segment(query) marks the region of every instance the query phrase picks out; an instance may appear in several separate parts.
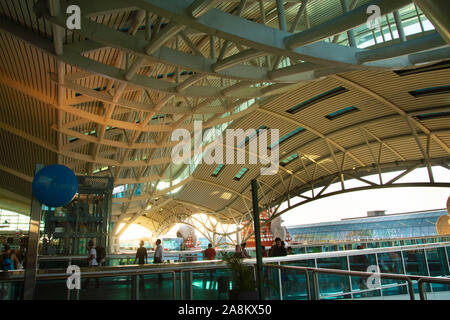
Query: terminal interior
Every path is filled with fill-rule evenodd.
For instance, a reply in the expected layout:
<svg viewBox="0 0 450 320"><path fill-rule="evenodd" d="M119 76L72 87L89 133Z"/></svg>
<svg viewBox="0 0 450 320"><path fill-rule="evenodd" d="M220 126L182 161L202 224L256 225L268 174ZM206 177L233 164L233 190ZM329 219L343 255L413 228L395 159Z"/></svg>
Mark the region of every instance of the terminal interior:
<svg viewBox="0 0 450 320"><path fill-rule="evenodd" d="M8 257L6 246L23 259L13 270L0 270L0 300L91 300L218 300L259 298L265 300L323 300L450 299L450 182L447 178L450 167L450 20L445 0L96 0L5 0L0 2L0 233L3 267ZM307 204L349 193L358 198L358 191L420 188L447 189L447 197L439 207L401 212L370 211L356 218L283 227L282 216L294 210L301 217ZM40 171L55 165L68 169L76 178L76 192L62 205L52 205L39 198L35 181ZM136 264L137 242L126 246L120 238L138 225L147 231L148 262ZM225 257L245 242L250 258L237 259L240 270L251 270L243 284ZM285 256L262 256L260 244L269 249L279 237L292 251ZM88 263L89 242L107 253L100 266L93 268ZM69 185L65 176L59 175L60 185L43 196L61 198ZM155 240L162 239L164 262L154 264ZM426 181L404 180L416 170L425 170ZM215 260L206 260L204 251L209 242L217 252ZM75 270L82 270L74 288L66 282ZM164 237L176 228L176 237ZM376 272L375 282L367 281Z"/></svg>

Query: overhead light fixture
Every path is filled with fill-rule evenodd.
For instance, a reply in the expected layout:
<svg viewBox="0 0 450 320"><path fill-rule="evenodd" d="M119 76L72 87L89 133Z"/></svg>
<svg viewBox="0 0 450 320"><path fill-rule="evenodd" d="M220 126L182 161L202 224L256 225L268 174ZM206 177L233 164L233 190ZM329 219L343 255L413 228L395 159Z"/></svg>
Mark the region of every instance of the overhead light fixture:
<svg viewBox="0 0 450 320"><path fill-rule="evenodd" d="M232 194L228 192L224 192L224 194L223 192L220 198L224 199L225 200L229 200L232 196Z"/></svg>

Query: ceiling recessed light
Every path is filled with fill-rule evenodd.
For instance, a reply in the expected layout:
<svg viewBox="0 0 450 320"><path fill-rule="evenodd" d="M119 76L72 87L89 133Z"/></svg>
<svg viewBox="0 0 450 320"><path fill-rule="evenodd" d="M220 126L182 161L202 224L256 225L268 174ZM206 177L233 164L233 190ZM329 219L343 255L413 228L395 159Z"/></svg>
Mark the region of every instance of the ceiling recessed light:
<svg viewBox="0 0 450 320"><path fill-rule="evenodd" d="M228 192L224 192L224 194L223 192L220 198L227 200L229 200L231 198L232 194Z"/></svg>

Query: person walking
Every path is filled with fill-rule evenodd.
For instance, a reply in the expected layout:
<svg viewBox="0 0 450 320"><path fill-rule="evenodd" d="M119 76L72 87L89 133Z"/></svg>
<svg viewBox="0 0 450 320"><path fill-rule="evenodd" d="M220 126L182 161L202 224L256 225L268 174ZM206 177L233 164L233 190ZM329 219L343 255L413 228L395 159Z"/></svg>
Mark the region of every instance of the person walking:
<svg viewBox="0 0 450 320"><path fill-rule="evenodd" d="M144 246L144 242L142 239L140 242L140 247L137 249L135 261L136 262L139 264L146 264L148 263L148 259L147 250Z"/></svg>
<svg viewBox="0 0 450 320"><path fill-rule="evenodd" d="M216 255L216 250L213 248L211 243L209 243L207 249L203 251L204 260L214 260Z"/></svg>
<svg viewBox="0 0 450 320"><path fill-rule="evenodd" d="M147 250L144 246L144 242L142 239L140 242L140 246L137 250L136 254L135 263L137 262L140 265L146 264L148 263L148 259ZM139 275L140 281L142 285L141 284L141 288L145 288L145 282L144 275Z"/></svg>
<svg viewBox="0 0 450 320"><path fill-rule="evenodd" d="M159 239L157 239L156 244L156 250L155 250L153 262L155 264L164 262L163 261L163 248L161 244L161 240ZM162 273L158 273L158 286L161 291L163 285Z"/></svg>
<svg viewBox="0 0 450 320"><path fill-rule="evenodd" d="M204 260L214 260L216 255L216 250L213 248L211 243L209 243L207 249L203 251ZM213 276L214 271L210 269L209 274L210 275L209 282L210 290L214 288L213 287L215 284ZM205 286L206 288L206 283Z"/></svg>
<svg viewBox="0 0 450 320"><path fill-rule="evenodd" d="M97 254L97 252L94 246L94 244L93 240L90 240L87 247L88 253L88 263L89 267L93 268L98 267ZM98 288L100 287L99 282L99 280L96 276L95 280L96 284L96 288ZM87 288L89 284L90 280L90 278L88 277L85 284L85 288Z"/></svg>
<svg viewBox="0 0 450 320"><path fill-rule="evenodd" d="M163 261L163 248L161 244L161 240L159 239L157 239L156 244L156 249L154 255L154 259L153 263L162 263Z"/></svg>

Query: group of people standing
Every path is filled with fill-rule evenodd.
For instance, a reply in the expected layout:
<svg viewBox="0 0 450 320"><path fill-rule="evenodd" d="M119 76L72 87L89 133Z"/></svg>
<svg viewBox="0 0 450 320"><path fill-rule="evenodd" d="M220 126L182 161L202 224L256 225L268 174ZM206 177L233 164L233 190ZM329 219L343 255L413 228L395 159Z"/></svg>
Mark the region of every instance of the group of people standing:
<svg viewBox="0 0 450 320"><path fill-rule="evenodd" d="M148 263L148 259L147 248L144 247L144 242L142 239L140 242L140 247L137 249L135 261L139 264L146 264ZM161 240L157 238L156 245L156 249L154 255L153 263L162 263L163 261L163 253L164 253Z"/></svg>
<svg viewBox="0 0 450 320"><path fill-rule="evenodd" d="M102 265L106 257L106 253L103 247L94 247L94 243L91 239L86 247L88 252L88 263L89 267L98 267ZM144 242L142 239L140 242L140 247L137 249L135 261L138 264L148 264L148 257L147 250L144 246ZM161 240L159 238L156 242L156 248L153 263L163 263L163 248L161 244ZM96 284L96 288L99 288L99 279L95 277ZM88 277L85 284L85 288L87 288L90 280Z"/></svg>
<svg viewBox="0 0 450 320"><path fill-rule="evenodd" d="M281 240L281 238L277 237L274 243L271 248L267 251L266 252L265 246L261 246L262 256L263 257L272 257L285 256L289 254L292 254L292 250L290 247L286 249L284 241ZM250 258L250 256L247 251L246 248L246 243L242 243L241 245L236 245L235 250L235 257L244 258Z"/></svg>
<svg viewBox="0 0 450 320"><path fill-rule="evenodd" d="M285 256L292 253L292 248L290 247L286 248L284 242L279 238L280 237L276 238L272 247L267 252L264 246L261 246L262 252L262 257L270 257ZM246 259L244 258L251 258L251 257L246 249L246 242L236 245L235 248L234 257ZM215 260L216 252L214 248L212 248L212 244L210 242L207 249L203 251L204 260Z"/></svg>

